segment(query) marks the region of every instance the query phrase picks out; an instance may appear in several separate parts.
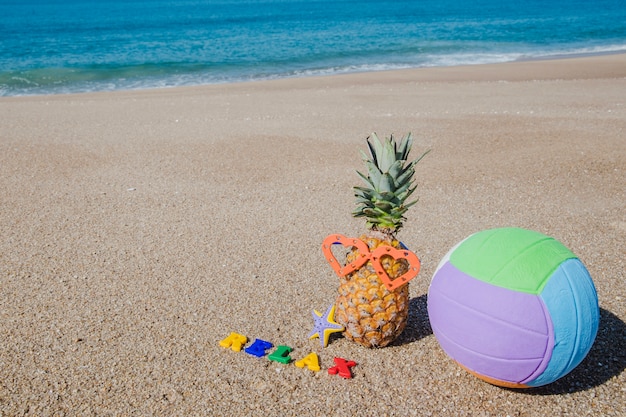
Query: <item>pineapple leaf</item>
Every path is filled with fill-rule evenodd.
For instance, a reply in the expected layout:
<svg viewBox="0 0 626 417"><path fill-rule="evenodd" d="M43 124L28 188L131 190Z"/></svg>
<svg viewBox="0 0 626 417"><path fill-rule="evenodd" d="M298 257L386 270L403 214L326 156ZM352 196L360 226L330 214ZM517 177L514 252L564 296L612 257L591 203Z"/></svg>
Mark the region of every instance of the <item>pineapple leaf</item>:
<svg viewBox="0 0 626 417"><path fill-rule="evenodd" d="M365 162L368 172L368 176L373 186L376 187L377 185L380 181L381 172L376 165L374 165L371 161L367 161Z"/></svg>
<svg viewBox="0 0 626 417"><path fill-rule="evenodd" d="M408 156L412 146L412 142L413 142L411 133L409 133L404 137L403 137L399 145L399 148L396 155L396 159L406 161L408 158Z"/></svg>
<svg viewBox="0 0 626 417"><path fill-rule="evenodd" d="M410 188L411 187L411 183L405 183L404 185L396 190L396 194L400 200L406 200L410 195L412 192ZM415 187L412 188L415 189Z"/></svg>
<svg viewBox="0 0 626 417"><path fill-rule="evenodd" d="M405 169L397 178L396 176L396 180L398 184L402 184L411 183L411 178L413 177L414 173L414 169L411 167L407 168L405 168Z"/></svg>
<svg viewBox="0 0 626 417"><path fill-rule="evenodd" d="M379 155L378 162L378 166L380 170L384 173L388 172L391 166L395 160L396 155L393 141L393 136L389 139L385 140L382 146L382 155Z"/></svg>
<svg viewBox="0 0 626 417"><path fill-rule="evenodd" d="M385 173L380 176L377 189L380 193L392 192L395 187L394 188L394 183L393 179L389 173Z"/></svg>
<svg viewBox="0 0 626 417"><path fill-rule="evenodd" d="M418 202L419 199L417 199L404 205L404 206L407 210L409 208Z"/></svg>
<svg viewBox="0 0 626 417"><path fill-rule="evenodd" d="M367 186L372 187L374 186L373 182L371 181L370 177L366 176L360 172L358 171L357 170L357 174L363 179Z"/></svg>
<svg viewBox="0 0 626 417"><path fill-rule="evenodd" d="M360 204L361 204L366 207L372 207L372 209L375 205L375 203L370 200L363 198L357 198L357 202Z"/></svg>
<svg viewBox="0 0 626 417"><path fill-rule="evenodd" d="M413 161L411 163L411 167L412 167L421 161L427 154L431 152L431 149L427 149L423 154Z"/></svg>
<svg viewBox="0 0 626 417"><path fill-rule="evenodd" d="M385 212L391 211L392 210L392 206L390 203L386 202L376 202L375 204L375 208L377 208Z"/></svg>
<svg viewBox="0 0 626 417"><path fill-rule="evenodd" d="M367 140L368 147L372 158L373 163L377 166L379 165L378 157L382 152L382 146L378 137L376 133L372 133ZM371 138L371 143L370 141Z"/></svg>
<svg viewBox="0 0 626 417"><path fill-rule="evenodd" d="M403 165L405 161L401 160L396 160L390 167L388 171L389 175L393 178L396 178L396 183L400 183L399 178L398 180L399 175L403 172Z"/></svg>
<svg viewBox="0 0 626 417"><path fill-rule="evenodd" d="M353 187L354 192L354 196L363 198L369 201L371 198L371 190L370 188L360 187Z"/></svg>

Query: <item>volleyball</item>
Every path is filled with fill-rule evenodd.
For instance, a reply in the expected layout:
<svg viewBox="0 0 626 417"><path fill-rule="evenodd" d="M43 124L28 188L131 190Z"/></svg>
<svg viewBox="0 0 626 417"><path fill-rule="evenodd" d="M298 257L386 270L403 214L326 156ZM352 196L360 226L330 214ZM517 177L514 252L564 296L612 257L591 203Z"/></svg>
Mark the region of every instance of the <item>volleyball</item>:
<svg viewBox="0 0 626 417"><path fill-rule="evenodd" d="M514 388L526 388L542 386L553 382L570 372L585 358L592 346L598 330L599 314L597 294L592 280L584 264L567 248L555 239L537 232L518 228L499 228L478 232L463 240L448 252L437 267L429 287L427 308L433 333L444 351L465 369L479 378L495 385Z"/></svg>

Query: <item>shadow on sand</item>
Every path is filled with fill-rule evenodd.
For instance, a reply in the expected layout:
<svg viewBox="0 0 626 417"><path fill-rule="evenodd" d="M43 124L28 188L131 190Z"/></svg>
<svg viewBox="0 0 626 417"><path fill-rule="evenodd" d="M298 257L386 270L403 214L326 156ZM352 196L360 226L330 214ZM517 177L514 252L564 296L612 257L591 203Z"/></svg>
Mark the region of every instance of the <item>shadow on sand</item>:
<svg viewBox="0 0 626 417"><path fill-rule="evenodd" d="M407 324L404 331L393 343L393 345L402 345L411 343L433 334L433 333L428 316L427 307L427 295L425 294L409 300L409 310Z"/></svg>

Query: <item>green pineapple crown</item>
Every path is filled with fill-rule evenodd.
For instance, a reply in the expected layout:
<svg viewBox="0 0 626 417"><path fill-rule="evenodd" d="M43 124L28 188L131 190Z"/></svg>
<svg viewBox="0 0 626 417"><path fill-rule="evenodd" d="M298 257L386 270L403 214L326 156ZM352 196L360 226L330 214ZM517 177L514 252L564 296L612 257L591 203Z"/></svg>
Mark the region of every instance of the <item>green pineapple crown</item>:
<svg viewBox="0 0 626 417"><path fill-rule="evenodd" d="M413 185L414 167L429 151L424 152L420 157L409 163L408 158L413 142L410 132L398 142L392 135L381 142L375 132L367 140L370 156L361 150L362 157L367 169L367 176L357 170L357 174L365 181L366 187L354 187L357 207L352 214L356 217L365 217L367 228L394 235L403 225L404 215L409 208L418 201L407 202L408 198L412 195L417 186Z"/></svg>

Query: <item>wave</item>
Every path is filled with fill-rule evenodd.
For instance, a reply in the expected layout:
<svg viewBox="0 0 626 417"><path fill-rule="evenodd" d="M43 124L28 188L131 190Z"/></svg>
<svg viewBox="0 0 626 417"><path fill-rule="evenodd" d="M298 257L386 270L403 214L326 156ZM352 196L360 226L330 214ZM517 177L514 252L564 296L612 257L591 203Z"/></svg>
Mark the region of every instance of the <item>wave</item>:
<svg viewBox="0 0 626 417"><path fill-rule="evenodd" d="M479 51L471 49L448 51L449 47L427 48L376 55L368 54L364 56L348 55L289 61L252 62L243 64L203 63L185 63L167 62L117 66L109 65L78 67L42 68L26 70L0 72L0 96L18 96L75 93L103 91L146 89L268 80L284 78L323 76L351 73L384 71L424 67L442 67L570 57L616 53L626 53L626 43L604 45L552 48L525 48L505 50Z"/></svg>

